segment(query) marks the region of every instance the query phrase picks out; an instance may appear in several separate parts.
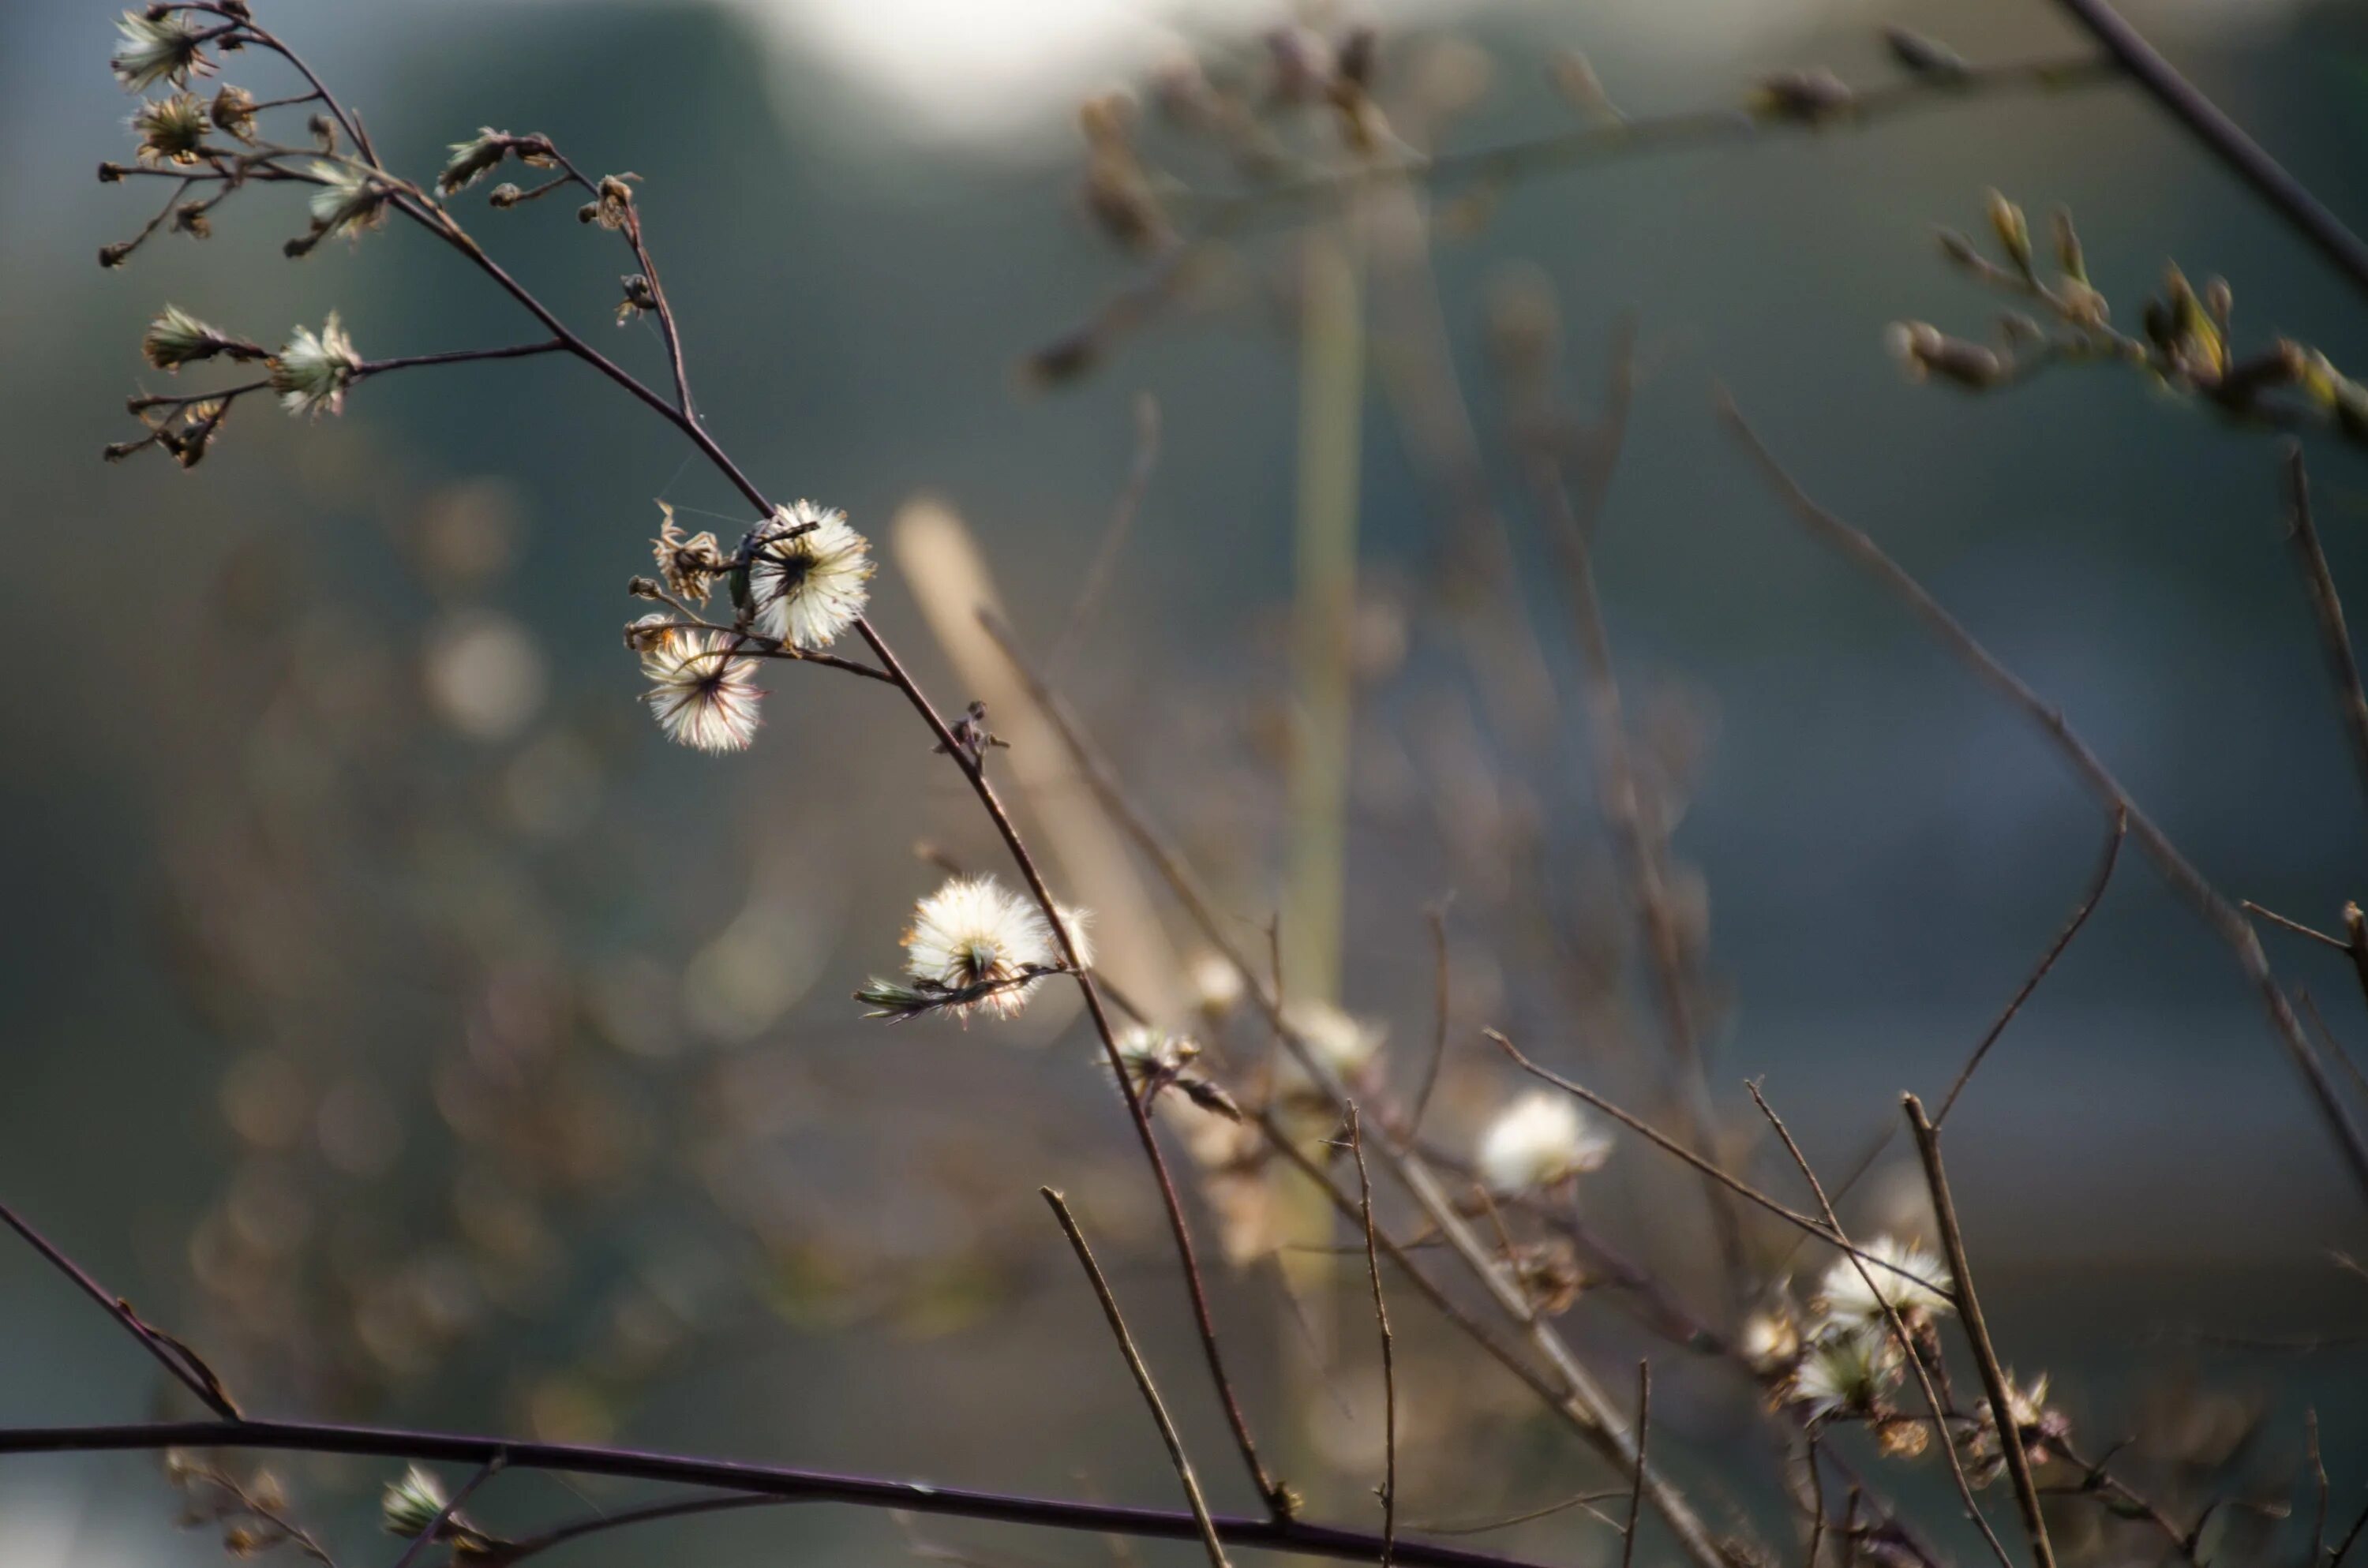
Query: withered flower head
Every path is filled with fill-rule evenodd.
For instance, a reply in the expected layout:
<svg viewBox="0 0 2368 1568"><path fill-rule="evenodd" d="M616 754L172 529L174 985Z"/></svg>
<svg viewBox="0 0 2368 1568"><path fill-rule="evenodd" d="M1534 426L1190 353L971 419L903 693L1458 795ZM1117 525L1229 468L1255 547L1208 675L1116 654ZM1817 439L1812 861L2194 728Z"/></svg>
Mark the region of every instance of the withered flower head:
<svg viewBox="0 0 2368 1568"><path fill-rule="evenodd" d="M158 15L129 9L118 19L119 41L109 64L119 82L130 91L143 91L163 80L186 87L192 72L206 73L213 68L200 51L198 30L177 12Z"/></svg>
<svg viewBox="0 0 2368 1568"><path fill-rule="evenodd" d="M341 413L345 392L359 372L363 363L342 325L338 313L332 311L317 336L310 328L296 326L289 344L268 360L271 388L290 414L316 416L322 412Z"/></svg>
<svg viewBox="0 0 2368 1568"><path fill-rule="evenodd" d="M143 102L132 116L131 126L138 137L137 156L142 164L170 163L184 165L197 163L204 137L211 127L206 106L193 93L182 92L162 98Z"/></svg>
<svg viewBox="0 0 2368 1568"><path fill-rule="evenodd" d="M183 364L212 358L233 346L232 341L208 324L168 303L151 323L142 343L143 356L154 367L173 372Z"/></svg>
<svg viewBox="0 0 2368 1568"><path fill-rule="evenodd" d="M383 222L391 190L368 171L335 160L320 159L308 165L312 176L321 182L309 201L313 223L313 240L355 234Z"/></svg>
<svg viewBox="0 0 2368 1568"><path fill-rule="evenodd" d="M1808 1407L1811 1415L1823 1416L1839 1412L1872 1413L1900 1370L1897 1347L1885 1327L1879 1324L1836 1331L1824 1335L1808 1346L1793 1374L1789 1392L1792 1400Z"/></svg>
<svg viewBox="0 0 2368 1568"><path fill-rule="evenodd" d="M256 99L248 90L233 84L225 84L218 90L209 108L209 116L217 129L243 142L253 142L256 133Z"/></svg>
<svg viewBox="0 0 2368 1568"><path fill-rule="evenodd" d="M515 140L507 132L484 126L474 139L450 144L450 155L437 182L439 192L450 197L467 187L482 176L498 165L507 153Z"/></svg>
<svg viewBox="0 0 2368 1568"><path fill-rule="evenodd" d="M677 522L671 505L659 501L662 517L661 533L653 542L653 552L666 590L693 604L704 603L715 581L730 570L730 562L722 552L713 533L707 531L688 537Z"/></svg>

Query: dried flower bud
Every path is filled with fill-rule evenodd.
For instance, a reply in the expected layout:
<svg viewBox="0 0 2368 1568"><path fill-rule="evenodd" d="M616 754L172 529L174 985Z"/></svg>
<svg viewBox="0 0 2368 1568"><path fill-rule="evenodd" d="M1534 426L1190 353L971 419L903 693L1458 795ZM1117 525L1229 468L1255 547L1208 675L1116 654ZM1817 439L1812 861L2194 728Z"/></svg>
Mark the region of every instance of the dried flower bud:
<svg viewBox="0 0 2368 1568"><path fill-rule="evenodd" d="M2022 210L1994 188L1988 195L1987 217L2002 248L2016 269L2027 278L2033 274L2033 259L2027 219Z"/></svg>
<svg viewBox="0 0 2368 1568"><path fill-rule="evenodd" d="M662 586L658 582L644 576L635 576L629 581L627 592L632 597L655 600L661 598L664 591Z"/></svg>
<svg viewBox="0 0 2368 1568"><path fill-rule="evenodd" d="M98 165L97 176L98 182L103 184L119 183L124 179L126 172L124 165L109 161L104 161Z"/></svg>
<svg viewBox="0 0 2368 1568"><path fill-rule="evenodd" d="M2068 207L2059 205L2052 212L2052 221L2055 253L2058 267L2066 278L2083 284L2088 282L2084 250Z"/></svg>
<svg viewBox="0 0 2368 1568"><path fill-rule="evenodd" d="M475 139L450 144L450 156L437 181L439 193L448 196L456 194L503 162L515 140L507 132L484 126Z"/></svg>
<svg viewBox="0 0 2368 1568"><path fill-rule="evenodd" d="M1940 85L1961 84L1970 73L1965 60L1941 42L1905 28L1895 26L1884 28L1884 41L1895 61L1911 74L1929 83Z"/></svg>
<svg viewBox="0 0 2368 1568"><path fill-rule="evenodd" d="M507 210L518 205L524 197L524 191L515 183L505 182L495 186L488 194L488 204L495 210Z"/></svg>
<svg viewBox="0 0 2368 1568"><path fill-rule="evenodd" d="M322 153L334 153L336 149L338 135L336 122L326 113L315 112L308 118L307 128Z"/></svg>
<svg viewBox="0 0 2368 1568"><path fill-rule="evenodd" d="M256 136L256 100L250 91L235 85L226 84L218 90L209 108L209 116L217 129L243 142L253 142Z"/></svg>
<svg viewBox="0 0 2368 1568"><path fill-rule="evenodd" d="M1752 112L1762 119L1807 125L1817 125L1847 114L1855 107L1855 94L1831 69L1817 67L1801 70L1781 71L1760 78L1747 102Z"/></svg>
<svg viewBox="0 0 2368 1568"><path fill-rule="evenodd" d="M630 222L633 199L629 182L639 178L638 175L605 176L598 183L597 199L578 213L580 221L611 230L621 230Z"/></svg>
<svg viewBox="0 0 2368 1568"><path fill-rule="evenodd" d="M1887 351L1901 363L1910 381L1919 382L1933 375L1979 391L1996 385L2007 374L2008 363L1993 349L1943 334L1928 323L1895 323L1884 332Z"/></svg>
<svg viewBox="0 0 2368 1568"><path fill-rule="evenodd" d="M135 247L135 242L116 242L101 246L98 252L98 259L102 268L111 268L121 266Z"/></svg>
<svg viewBox="0 0 2368 1568"><path fill-rule="evenodd" d="M1935 227L1935 236L1944 258L1958 266L1977 271L1985 265L1972 239L1963 232L1942 227Z"/></svg>
<svg viewBox="0 0 2368 1568"><path fill-rule="evenodd" d="M142 342L142 352L149 363L163 370L175 371L183 364L207 360L224 354L242 360L265 358L260 347L234 339L176 306L168 303L150 324Z"/></svg>

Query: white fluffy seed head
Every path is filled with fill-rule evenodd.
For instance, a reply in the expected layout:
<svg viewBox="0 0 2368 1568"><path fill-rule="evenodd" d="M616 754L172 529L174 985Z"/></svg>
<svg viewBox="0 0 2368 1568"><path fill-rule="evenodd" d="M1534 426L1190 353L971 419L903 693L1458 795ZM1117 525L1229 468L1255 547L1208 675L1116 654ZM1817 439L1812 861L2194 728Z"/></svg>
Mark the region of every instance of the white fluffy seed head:
<svg viewBox="0 0 2368 1568"><path fill-rule="evenodd" d="M950 1009L959 1017L982 1010L1008 1018L1022 1009L1035 983L1022 979L1030 970L1056 965L1060 958L1050 929L1037 907L988 875L954 877L916 905L912 924L904 938L911 977L956 993L989 985L996 988L973 1001L954 1004Z"/></svg>
<svg viewBox="0 0 2368 1568"><path fill-rule="evenodd" d="M284 408L292 415L317 416L322 412L341 413L344 392L359 371L362 362L336 312L331 311L319 335L302 325L295 328L288 344L269 360L270 384Z"/></svg>
<svg viewBox="0 0 2368 1568"><path fill-rule="evenodd" d="M1539 1090L1523 1094L1501 1112L1486 1128L1477 1152L1477 1165L1490 1190L1506 1195L1547 1187L1600 1166L1611 1153L1611 1142L1567 1096Z"/></svg>
<svg viewBox="0 0 2368 1568"><path fill-rule="evenodd" d="M1863 1260L1848 1256L1838 1258L1824 1275L1817 1301L1825 1322L1834 1329L1845 1329L1886 1322L1885 1304L1903 1314L1938 1315L1952 1311L1950 1275L1940 1258L1923 1247L1885 1235L1865 1244Z"/></svg>
<svg viewBox="0 0 2368 1568"><path fill-rule="evenodd" d="M749 572L757 630L765 635L803 649L822 650L855 621L868 603L868 583L874 571L867 540L848 525L844 512L802 500L791 506L777 507L770 529L776 536L769 542L760 537Z"/></svg>
<svg viewBox="0 0 2368 1568"><path fill-rule="evenodd" d="M1825 1335L1807 1348L1793 1376L1789 1392L1793 1400L1808 1406L1813 1415L1823 1415L1844 1410L1871 1410L1899 1369L1896 1345L1884 1327L1864 1325Z"/></svg>
<svg viewBox="0 0 2368 1568"><path fill-rule="evenodd" d="M729 634L703 630L679 630L648 638L642 666L653 687L645 696L661 728L669 739L702 751L719 753L746 749L759 725L761 689L755 683L757 661L733 653L736 639Z"/></svg>

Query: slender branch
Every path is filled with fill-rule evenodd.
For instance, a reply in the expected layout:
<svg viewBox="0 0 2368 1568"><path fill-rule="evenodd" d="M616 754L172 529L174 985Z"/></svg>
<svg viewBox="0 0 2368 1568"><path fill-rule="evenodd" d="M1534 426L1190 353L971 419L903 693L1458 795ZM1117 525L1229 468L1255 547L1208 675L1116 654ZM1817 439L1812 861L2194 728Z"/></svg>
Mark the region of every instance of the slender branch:
<svg viewBox="0 0 2368 1568"><path fill-rule="evenodd" d="M2341 951L2350 951L2350 945L2344 940L2272 910L2251 900L2239 900L2239 906L2246 914L2264 919L2283 929Z"/></svg>
<svg viewBox="0 0 2368 1568"><path fill-rule="evenodd" d="M1998 1040L2093 914L2110 883L2128 828L2127 808L2115 806L2112 832L2102 858L2081 904L1978 1044L1943 1097L1934 1122L1936 1129L1944 1123L1950 1111Z"/></svg>
<svg viewBox="0 0 2368 1568"><path fill-rule="evenodd" d="M511 1467L688 1484L786 1501L834 1503L1049 1528L1188 1541L1202 1539L1201 1524L1190 1512L1091 1503L610 1448L314 1423L259 1420L231 1422L197 1421L0 1429L0 1453L150 1451L184 1447L340 1454L457 1463L482 1463L500 1453ZM1381 1541L1375 1534L1293 1519L1213 1515L1211 1522L1225 1544L1371 1563ZM1534 1568L1518 1559L1411 1540L1399 1544L1398 1562L1406 1568Z"/></svg>
<svg viewBox="0 0 2368 1568"><path fill-rule="evenodd" d="M539 342L488 348L457 350L362 362L354 371L354 379L408 369L491 360L513 359L570 350L564 339L554 338Z"/></svg>
<svg viewBox="0 0 2368 1568"><path fill-rule="evenodd" d="M1447 898L1429 905L1425 912L1432 944L1434 962L1434 1024L1430 1050L1420 1084L1402 1131L1405 1142L1415 1142L1441 1073L1447 1049L1450 1017L1450 960L1446 922Z"/></svg>
<svg viewBox="0 0 2368 1568"><path fill-rule="evenodd" d="M1049 668L1064 669L1089 631L1116 570L1117 562L1148 490L1159 457L1162 430L1160 405L1153 393L1138 392L1134 403L1135 446L1128 473L1102 538L1082 580L1066 625L1047 659Z"/></svg>
<svg viewBox="0 0 2368 1568"><path fill-rule="evenodd" d="M2002 1568L2016 1567L1976 1500L1942 1400L1891 1292L1877 1287L1865 1261L1853 1255L1850 1261L1871 1298L1877 1303L1907 1366L1913 1372L1929 1408L1936 1439L1943 1449L1962 1504ZM1755 1083L1747 1086L1809 1187L1828 1226L1838 1234L1842 1233L1839 1216L1808 1159ZM2039 1568L2052 1568L2052 1561L2043 1561Z"/></svg>
<svg viewBox="0 0 2368 1568"><path fill-rule="evenodd" d="M1620 1522L1593 1506L1597 1503L1633 1496L1631 1486L1615 1489L1581 1493L1544 1506L1508 1516L1471 1522L1426 1522L1417 1527L1426 1533L1435 1535L1464 1535L1486 1533L1576 1509L1616 1530L1622 1528Z"/></svg>
<svg viewBox="0 0 2368 1568"><path fill-rule="evenodd" d="M88 1273L8 1206L0 1203L0 1219L52 1267L106 1312L178 1381L222 1420L235 1422L242 1418L240 1410L211 1369L178 1339L146 1324L125 1299L108 1291Z"/></svg>
<svg viewBox="0 0 2368 1568"><path fill-rule="evenodd" d="M1794 517L1816 539L1857 563L1907 607L1964 664L2042 730L2101 805L2126 812L2128 827L2164 878L2230 949L2261 1000L2276 1039L2288 1054L2355 1184L2368 1196L2368 1144L2294 1013L2249 923L2182 855L2064 718L1976 641L1930 593L1865 535L1818 506L1780 464L1722 391L1718 399L1721 415Z"/></svg>
<svg viewBox="0 0 2368 1568"><path fill-rule="evenodd" d="M1649 1360L1639 1360L1637 1411L1634 1426L1636 1461L1622 1536L1620 1568L1632 1568L1640 1524L1651 1410L1651 1376Z"/></svg>
<svg viewBox="0 0 2368 1568"><path fill-rule="evenodd" d="M2368 295L2368 245L2202 92L2187 80L2104 0L2058 0L2063 8L2106 50L2117 65L2294 230L2309 242L2364 295Z"/></svg>
<svg viewBox="0 0 2368 1568"><path fill-rule="evenodd" d="M522 1539L503 1543L471 1556L472 1568L507 1568L576 1540L635 1525L703 1514L748 1508L793 1506L807 1499L754 1494L728 1494L670 1499L578 1519Z"/></svg>
<svg viewBox="0 0 2368 1568"><path fill-rule="evenodd" d="M1623 314L1617 329L1591 454L1579 497L1574 504L1557 451L1541 443L1528 463L1541 515L1563 563L1565 596L1581 655L1588 733L1596 764L1599 808L1619 847L1647 954L1671 1061L1669 1075L1680 1131L1690 1143L1708 1145L1719 1129L1696 1031L1688 959L1668 886L1665 835L1657 809L1649 808L1634 762L1623 700L1594 572L1592 540L1598 532L1624 443L1635 383L1634 316ZM1748 1290L1741 1231L1734 1208L1716 1182L1705 1176L1705 1191L1731 1301L1740 1302Z"/></svg>
<svg viewBox="0 0 2368 1568"><path fill-rule="evenodd" d="M2340 597L2314 521L2303 449L2299 442L2288 442L2283 454L2286 535L2307 588L2328 671L2335 686L2339 709L2363 790L2368 790L2368 692L2364 692Z"/></svg>
<svg viewBox="0 0 2368 1568"><path fill-rule="evenodd" d="M1149 1370L1128 1329L1115 1298L1081 1231L1061 1195L1049 1187L1039 1189L1068 1238L1090 1282L1139 1390L1155 1420L1201 1531L1212 1568L1231 1568L1189 1458ZM1387 1564L1391 1548L1386 1534L1382 1550L1382 1562Z"/></svg>
<svg viewBox="0 0 2368 1568"><path fill-rule="evenodd" d="M1463 152L1416 159L1363 161L1349 171L1277 181L1253 189L1197 195L1198 220L1191 233L1168 244L1144 277L1110 296L1087 320L1031 357L1039 375L1047 381L1067 379L1094 366L1115 339L1145 321L1176 292L1192 260L1269 213L1350 199L1363 187L1411 181L1433 186L1500 184L1520 177L1589 166L1629 156L1757 142L1772 136L1815 134L1834 129L1854 128L1996 95L2083 88L2118 80L2121 72L2108 60L2085 55L1970 66L1949 81L1917 78L1851 91L1847 104L1833 114L1813 118L1756 115L1739 108L1720 108L1622 120Z"/></svg>
<svg viewBox="0 0 2368 1568"><path fill-rule="evenodd" d="M1128 799L1106 762L1087 742L1072 711L1022 655L999 619L983 612L980 619L1071 753L1088 786L1126 835L1157 869L1212 948L1236 971L1264 1020L1329 1103L1345 1110L1349 1096L1337 1071L1311 1048L1285 1016L1277 986L1253 966L1182 859ZM1415 1153L1386 1138L1379 1147L1383 1161L1507 1316L1518 1324L1561 1381L1561 1389L1531 1381L1550 1405L1606 1458L1624 1470L1634 1463L1632 1441L1600 1388L1552 1326L1539 1319L1518 1284L1459 1215L1429 1168ZM1699 1568L1725 1568L1723 1551L1681 1494L1656 1471L1648 1471L1648 1495Z"/></svg>
<svg viewBox="0 0 2368 1568"><path fill-rule="evenodd" d="M1364 1153L1360 1119L1353 1103L1349 1108L1349 1138L1359 1178L1359 1212L1363 1233L1374 1313L1379 1335L1384 1394L1384 1478L1380 1495L1384 1518L1380 1568L1390 1568L1395 1555L1397 1511L1397 1401L1394 1338L1381 1281L1371 1181Z"/></svg>
<svg viewBox="0 0 2368 1568"><path fill-rule="evenodd" d="M1969 1259L1943 1166L1937 1121L1928 1119L1919 1098L1910 1093L1903 1097L1905 1111L1923 1165L1941 1238L1952 1274L1952 1295L1987 1398L2011 1484L2038 1568L2053 1568L2055 1561L2018 1421L2013 1412L2013 1393L1997 1355L1971 1275Z"/></svg>

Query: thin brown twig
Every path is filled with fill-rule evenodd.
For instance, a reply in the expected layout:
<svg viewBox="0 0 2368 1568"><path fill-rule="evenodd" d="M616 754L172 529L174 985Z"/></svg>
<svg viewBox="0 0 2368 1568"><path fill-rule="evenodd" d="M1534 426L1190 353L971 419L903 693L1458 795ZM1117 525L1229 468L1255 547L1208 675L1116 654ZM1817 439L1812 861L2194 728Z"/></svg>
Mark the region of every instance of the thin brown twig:
<svg viewBox="0 0 2368 1568"><path fill-rule="evenodd" d="M2315 1568L2326 1551L2326 1533L2328 1515L2330 1484L2322 1452L2318 1417L2315 1406L2305 1410L2306 1460L2313 1479L2314 1497L2312 1544L2307 1562Z"/></svg>
<svg viewBox="0 0 2368 1568"><path fill-rule="evenodd" d="M1118 1303L1078 1225L1060 1193L1048 1187L1039 1189L1066 1235L1092 1287L1140 1392L1155 1420L1194 1516L1199 1522L1212 1568L1231 1568L1190 1462L1150 1372L1127 1327ZM1382 1559L1386 1564L1391 1551L1385 1537Z"/></svg>
<svg viewBox="0 0 2368 1568"><path fill-rule="evenodd" d="M1424 911L1432 943L1434 964L1434 1010L1432 1040L1422 1077L1403 1130L1404 1140L1411 1143L1418 1137L1420 1127L1439 1081L1447 1051L1450 1017L1450 958L1445 915L1452 894L1429 904Z"/></svg>
<svg viewBox="0 0 2368 1568"><path fill-rule="evenodd" d="M1088 634L1115 574L1117 563L1149 488L1161 449L1161 418L1159 403L1151 392L1141 392L1134 401L1135 447L1128 473L1101 540L1083 578L1067 623L1047 658L1048 668L1064 670Z"/></svg>
<svg viewBox="0 0 2368 1568"><path fill-rule="evenodd" d="M1427 1535L1453 1536L1487 1533L1576 1509L1614 1530L1621 1528L1621 1523L1592 1506L1598 1503L1632 1496L1632 1487L1621 1487L1616 1489L1581 1493L1542 1506L1508 1516L1476 1521L1436 1522L1428 1521L1410 1527Z"/></svg>
<svg viewBox="0 0 2368 1568"><path fill-rule="evenodd" d="M7 1205L0 1203L0 1219L53 1267L104 1310L178 1381L220 1418L233 1422L242 1419L242 1413L212 1370L181 1341L146 1324L125 1299L108 1291L87 1272Z"/></svg>
<svg viewBox="0 0 2368 1568"><path fill-rule="evenodd" d="M2289 440L2283 453L2286 538L2303 576L2328 675L2334 685L2338 707L2362 788L2368 791L2368 691L2364 691L2342 606L2314 519L2302 443Z"/></svg>
<svg viewBox="0 0 2368 1568"><path fill-rule="evenodd" d="M2115 806L2110 838L2096 873L2084 898L2075 914L1973 1051L1943 1097L1934 1121L1935 1129L1944 1124L1950 1111L1994 1045L2090 917L2103 897L2114 871L2128 827L2128 812L2124 807Z"/></svg>
<svg viewBox="0 0 2368 1568"><path fill-rule="evenodd" d="M2317 1007L2315 1000L2306 989L2297 988L2296 996L2300 1007L2328 1052L2345 1072L2356 1094L2368 1103L2368 1076L2333 1031Z"/></svg>
<svg viewBox="0 0 2368 1568"><path fill-rule="evenodd" d="M1936 1437L1949 1461L1950 1471L1966 1514L1978 1529L2002 1568L2016 1566L1980 1507L1965 1470L1943 1401L1890 1291L1877 1287L1865 1261L1853 1255L1850 1261L1871 1297L1879 1306L1907 1365L1912 1369L1928 1405ZM1813 1167L1756 1083L1746 1084L1751 1097L1769 1121L1813 1193L1827 1224L1839 1234L1842 1233L1839 1217ZM2050 1561L2040 1568L2053 1568Z"/></svg>
<svg viewBox="0 0 2368 1568"><path fill-rule="evenodd" d="M1639 1530L1651 1413L1651 1375L1649 1359L1640 1359L1638 1365L1638 1388L1636 1414L1634 1428L1636 1461L1622 1536L1620 1568L1632 1568Z"/></svg>
<svg viewBox="0 0 2368 1568"><path fill-rule="evenodd" d="M1382 1568L1391 1568L1395 1551L1397 1509L1397 1400L1394 1338L1382 1286L1370 1175L1364 1154L1360 1119L1353 1103L1349 1108L1349 1138L1358 1174L1360 1218L1364 1234L1365 1251L1381 1353L1384 1396L1384 1478L1380 1495L1383 1516Z"/></svg>
<svg viewBox="0 0 2368 1568"><path fill-rule="evenodd" d="M1927 1119L1921 1101L1910 1093L1903 1097L1905 1112L1922 1162L1943 1249L1951 1269L1953 1298L1987 1398L2009 1476L2038 1568L2054 1568L2055 1558L2020 1426L2012 1410L2013 1394L1997 1354L1971 1274L1970 1264L1941 1153L1939 1122Z"/></svg>
<svg viewBox="0 0 2368 1568"><path fill-rule="evenodd" d="M2279 913L2251 900L2239 900L2239 907L2246 913L2262 919L2291 932L2342 951L2350 951L2349 945L2342 939Z"/></svg>
<svg viewBox="0 0 2368 1568"><path fill-rule="evenodd" d="M1127 795L1065 703L1025 658L998 618L982 613L982 622L1076 762L1086 782L1121 830L1159 872L1202 935L1234 970L1277 1038L1332 1104L1345 1108L1349 1096L1338 1074L1289 1024L1278 990L1253 966L1192 873ZM1382 1141L1381 1158L1506 1314L1523 1326L1533 1347L1553 1366L1562 1389L1532 1382L1550 1405L1606 1457L1625 1470L1634 1460L1629 1437L1598 1384L1551 1325L1537 1319L1521 1290L1459 1216L1427 1164L1392 1139ZM1700 1568L1724 1568L1725 1558L1702 1519L1658 1471L1648 1471L1648 1490L1656 1507Z"/></svg>
<svg viewBox="0 0 2368 1568"><path fill-rule="evenodd" d="M1634 316L1625 312L1617 326L1583 484L1575 503L1557 449L1536 443L1528 465L1540 517L1562 562L1564 595L1581 657L1588 733L1596 766L1598 807L1617 845L1634 903L1669 1053L1668 1080L1681 1133L1690 1143L1707 1146L1719 1128L1699 1042L1686 946L1668 891L1663 824L1638 780L1622 690L1594 571L1593 548L1622 451L1636 382ZM1705 1192L1730 1299L1739 1304L1748 1288L1741 1229L1735 1210L1716 1183L1705 1177Z"/></svg>
<svg viewBox="0 0 2368 1568"><path fill-rule="evenodd" d="M2354 1184L2368 1197L2368 1141L2340 1097L2289 1004L2249 921L2192 865L2058 711L1998 661L1919 584L1866 536L1818 505L1779 462L1722 389L1716 396L1720 415L1794 518L1815 537L1859 564L1896 597L1970 669L2042 730L2101 805L2127 812L2128 828L2169 885L2226 945L2260 998L2275 1038L2290 1057Z"/></svg>

